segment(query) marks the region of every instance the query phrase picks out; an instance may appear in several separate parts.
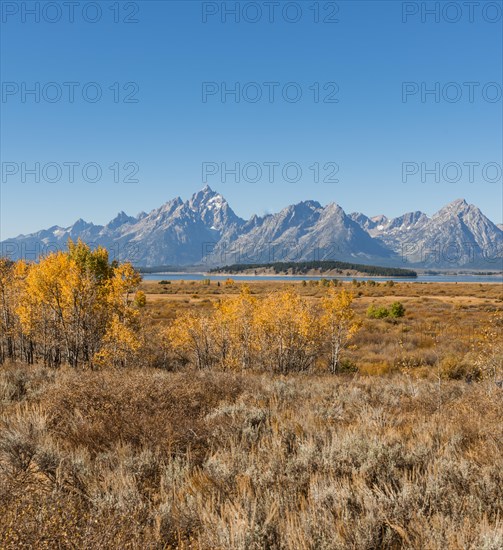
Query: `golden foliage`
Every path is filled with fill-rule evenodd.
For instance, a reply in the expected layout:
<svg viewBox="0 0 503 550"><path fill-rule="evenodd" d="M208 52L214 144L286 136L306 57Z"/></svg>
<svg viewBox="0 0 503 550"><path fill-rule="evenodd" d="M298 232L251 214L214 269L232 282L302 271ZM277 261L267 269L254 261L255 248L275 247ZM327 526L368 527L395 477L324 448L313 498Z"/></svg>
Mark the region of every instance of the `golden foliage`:
<svg viewBox="0 0 503 550"><path fill-rule="evenodd" d="M336 372L339 366L340 356L341 352L349 343L361 326L361 322L356 320L354 311L352 307L353 295L345 290L338 291L330 287L326 296L322 298L322 304L323 312L321 320L322 327L328 334L330 353L329 368L332 373Z"/></svg>
<svg viewBox="0 0 503 550"><path fill-rule="evenodd" d="M488 323L481 329L480 340L477 347L477 356L474 362L476 366L480 371L483 378L493 379L501 384L503 380L503 311L497 311L492 314Z"/></svg>
<svg viewBox="0 0 503 550"><path fill-rule="evenodd" d="M273 372L285 373L312 369L318 361L327 363L333 373L337 370L340 354L360 326L351 307L352 296L344 291L339 293L331 287L319 308L301 295L293 288L271 293L261 300L252 295L248 287L244 286L239 295L225 298L217 302L213 310L208 313L189 311L179 315L164 334L167 344L179 358L200 368L218 365L227 369L249 368L253 366Z"/></svg>
<svg viewBox="0 0 503 550"><path fill-rule="evenodd" d="M0 263L0 297L2 301L2 318L5 328L2 347L7 349L7 355L14 356L12 339L17 336L18 355L31 363L38 359L49 365L57 365L66 362L75 367L80 364L93 365L96 361L101 364L105 361L124 364L126 355L137 351L140 344L135 332L138 328L138 315L135 309L145 302L145 296L138 295L133 305L131 296L141 281L141 277L130 264L109 264L107 251L99 246L95 251L79 240L76 244L70 240L68 244L68 251L52 253L32 264L21 262L9 263L4 260Z"/></svg>

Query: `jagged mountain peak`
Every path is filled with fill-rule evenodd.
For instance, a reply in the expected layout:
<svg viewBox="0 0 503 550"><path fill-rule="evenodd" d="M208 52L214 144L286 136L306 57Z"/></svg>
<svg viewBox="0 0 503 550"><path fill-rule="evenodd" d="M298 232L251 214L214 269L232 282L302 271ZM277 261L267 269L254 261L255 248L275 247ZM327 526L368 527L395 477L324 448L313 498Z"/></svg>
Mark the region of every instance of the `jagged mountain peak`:
<svg viewBox="0 0 503 550"><path fill-rule="evenodd" d="M335 202L331 202L327 204L325 208L332 210L336 210L343 211L342 207L337 203Z"/></svg>
<svg viewBox="0 0 503 550"><path fill-rule="evenodd" d="M457 199L456 199L447 205L447 207L451 206L450 207L459 208L468 206L468 205L467 201L463 198L459 198Z"/></svg>
<svg viewBox="0 0 503 550"><path fill-rule="evenodd" d="M219 193L211 189L209 185L206 185L204 188L193 194L187 202L190 207L194 210L199 210L206 207L217 208L222 207L227 204L228 204L225 198Z"/></svg>
<svg viewBox="0 0 503 550"><path fill-rule="evenodd" d="M80 218L69 228L76 231L87 228L88 227L94 226L94 224L90 222L88 222L81 218Z"/></svg>
<svg viewBox="0 0 503 550"><path fill-rule="evenodd" d="M301 201L297 203L288 206L284 208L280 211L280 215L282 213L288 214L289 213L306 213L310 214L313 212L322 208L320 204L316 201L309 200L305 201Z"/></svg>
<svg viewBox="0 0 503 550"><path fill-rule="evenodd" d="M127 215L124 211L120 211L115 218L112 219L106 226L109 230L113 230L118 228L127 223L133 223L137 222L137 218L132 217Z"/></svg>
<svg viewBox="0 0 503 550"><path fill-rule="evenodd" d="M211 211L215 212L222 209L226 209L231 210L227 201L223 196L223 195L213 190L208 185L199 191L193 194L189 200L185 203L192 211L199 212Z"/></svg>
<svg viewBox="0 0 503 550"><path fill-rule="evenodd" d="M421 211L413 211L391 219L383 215L370 217L358 212L347 215L339 204L333 202L325 206L314 200L305 200L286 207L278 212L261 216L252 216L247 222L238 217L221 194L206 186L184 201L178 196L146 214L141 212L135 219L122 211L105 226L95 225L82 219L65 228L57 226L1 242L2 250L36 249L37 243L56 243L64 247L69 237L118 250L135 250L134 263L141 266L162 265L197 265L209 258L207 265L222 265L255 259L259 256L265 261L280 261L276 250L288 250L293 254L287 258L298 260L327 259L351 260L384 265L402 265L405 260L411 265L448 267L485 265L494 258L500 258L503 247L503 231L484 216L476 206L468 204L465 199L457 199L445 206L430 218ZM459 255L452 259L452 250L459 251ZM231 261L231 251L238 256ZM211 257L207 250L215 251Z"/></svg>
<svg viewBox="0 0 503 550"><path fill-rule="evenodd" d="M183 199L182 201L181 197L177 196L163 204L158 210L165 212L169 212L184 204Z"/></svg>
<svg viewBox="0 0 503 550"><path fill-rule="evenodd" d="M214 196L212 195L218 194L217 192L212 189L209 185L205 185L202 189L193 193L192 198L193 199L197 197Z"/></svg>
<svg viewBox="0 0 503 550"><path fill-rule="evenodd" d="M456 215L475 209L478 211L480 211L477 207L471 204L468 204L466 200L462 198L459 198L449 203L440 209L434 216L439 215L452 214Z"/></svg>
<svg viewBox="0 0 503 550"><path fill-rule="evenodd" d="M388 220L382 224L384 228L388 229L399 228L403 228L408 229L413 227L419 224L426 222L428 219L427 215L420 211L415 211L411 212L408 212L398 217Z"/></svg>
<svg viewBox="0 0 503 550"><path fill-rule="evenodd" d="M373 218L370 218L364 214L360 212L352 212L348 217L359 225L363 230L368 231L376 226L376 223Z"/></svg>
<svg viewBox="0 0 503 550"><path fill-rule="evenodd" d="M374 216L373 216L369 219L377 225L382 225L386 224L389 220L388 217L383 214L378 215Z"/></svg>
<svg viewBox="0 0 503 550"><path fill-rule="evenodd" d="M461 198L453 201L443 207L430 218L420 211L410 212L393 219L379 231L375 230L370 233L396 252L403 255L404 261L422 265L449 268L457 266L472 266L483 265L497 267L498 258L501 265L503 246L503 236L496 226L484 215L478 207Z"/></svg>
<svg viewBox="0 0 503 550"><path fill-rule="evenodd" d="M238 217L234 212L223 195L213 190L207 185L196 193L184 204L184 208L186 208L201 219L212 230L222 231L228 228L232 225L241 225L246 222Z"/></svg>
<svg viewBox="0 0 503 550"><path fill-rule="evenodd" d="M322 208L321 204L317 201L313 200L307 200L297 203L297 206L302 205L307 207L308 208L313 209L313 210Z"/></svg>
<svg viewBox="0 0 503 550"><path fill-rule="evenodd" d="M270 222L274 228L274 232L275 234L293 227L301 227L313 219L317 219L322 211L321 205L315 201L302 201L300 202L283 208L279 213L266 216L266 220L270 220Z"/></svg>

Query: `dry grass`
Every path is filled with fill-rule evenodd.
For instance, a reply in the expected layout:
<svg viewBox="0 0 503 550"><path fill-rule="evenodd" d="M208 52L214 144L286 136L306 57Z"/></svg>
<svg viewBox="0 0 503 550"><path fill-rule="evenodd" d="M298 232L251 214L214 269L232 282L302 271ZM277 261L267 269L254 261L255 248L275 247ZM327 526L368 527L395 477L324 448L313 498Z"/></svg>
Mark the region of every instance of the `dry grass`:
<svg viewBox="0 0 503 550"><path fill-rule="evenodd" d="M173 372L157 342L157 329L188 308L209 309L216 299L240 292L240 284L221 286L184 282L165 285L143 283L152 320L146 364L166 367L94 371L58 370L15 364L0 365L0 550L17 548L276 550L372 550L376 549L475 550L503 549L503 389L490 377L477 383L479 366L501 371L501 325L490 323L502 316L502 285L401 283L390 286L347 286L356 293L355 308L364 325L343 360L348 375L331 376L315 372L304 375L276 376L268 374L186 370ZM367 319L364 314L371 303L388 306L399 299L407 310L402 319ZM295 284L302 295L316 301L325 293L323 286ZM257 282L250 285L252 293L259 295L288 286L284 283Z"/></svg>
<svg viewBox="0 0 503 550"><path fill-rule="evenodd" d="M403 374L386 377L297 375L288 377L210 372L172 372L138 369L96 372L49 371L39 367L4 365L0 371L0 548L123 548L278 549L453 549L500 550L503 546L503 391L493 383L419 379Z"/></svg>
<svg viewBox="0 0 503 550"><path fill-rule="evenodd" d="M305 296L319 297L324 293L325 287L317 281L310 281L304 286L301 281L266 281L254 280L242 282L237 280L232 285L227 285L222 282L219 287L214 280L208 285L200 281L172 281L166 285L155 281L142 281L141 288L151 300L174 300L181 301L189 299L194 295L200 300L205 298L213 300L222 296L238 294L244 283L251 288L252 293L262 295L272 291L283 289L288 286L294 286L299 293ZM342 288L351 289L358 295L370 297L384 297L388 296L396 298L403 297L415 298L422 297L434 297L441 300L453 299L478 302L485 299L499 303L503 303L503 292L501 283L496 280L495 283L434 283L400 282L395 283L391 286L385 282L378 282L374 285L361 284L357 286L350 282L341 282Z"/></svg>
<svg viewBox="0 0 503 550"><path fill-rule="evenodd" d="M466 376L476 378L477 374L475 350L486 344L482 340L483 332L498 314L503 321L503 284L453 283L396 283L392 287L383 282L375 286L344 284L344 288L352 291L355 296L354 307L359 317L364 320L363 327L354 340L354 348L344 356L350 370L358 370L361 374L378 375L405 370L415 376L436 378L440 375L444 377L462 378ZM156 326L164 326L186 310L209 310L217 300L239 293L244 283L218 286L213 280L209 286L198 281L173 281L166 286L154 281L145 281L141 286L147 294L148 310ZM326 288L318 284L310 284L263 281L253 281L246 284L251 288L251 293L260 297L293 285L298 293L313 300L319 300L326 292ZM406 316L400 319L366 319L366 310L372 304L387 306L396 301L401 301L406 310ZM499 326L499 336L503 341L503 322Z"/></svg>

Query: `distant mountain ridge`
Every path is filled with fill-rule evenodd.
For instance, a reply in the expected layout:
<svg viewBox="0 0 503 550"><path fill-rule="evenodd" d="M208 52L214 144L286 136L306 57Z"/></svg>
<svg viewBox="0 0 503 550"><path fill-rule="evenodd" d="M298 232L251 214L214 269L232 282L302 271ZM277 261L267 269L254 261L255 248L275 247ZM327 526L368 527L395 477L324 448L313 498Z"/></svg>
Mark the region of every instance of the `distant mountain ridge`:
<svg viewBox="0 0 503 550"><path fill-rule="evenodd" d="M503 269L503 229L492 222L475 206L460 198L443 207L431 217L417 210L391 219L383 215L370 217L362 213L347 214L336 202L323 206L312 199L288 206L277 213L243 219L236 215L223 196L207 186L185 201L178 196L148 213L142 212L134 217L121 212L104 227L80 219L67 228L57 226L0 242L0 253L13 259L35 260L40 255L58 249L64 249L69 238L82 240L92 245L100 245L109 249L112 258L131 261L136 265L144 267L164 265L213 267L239 263L254 263L335 260L396 267L480 268Z"/></svg>

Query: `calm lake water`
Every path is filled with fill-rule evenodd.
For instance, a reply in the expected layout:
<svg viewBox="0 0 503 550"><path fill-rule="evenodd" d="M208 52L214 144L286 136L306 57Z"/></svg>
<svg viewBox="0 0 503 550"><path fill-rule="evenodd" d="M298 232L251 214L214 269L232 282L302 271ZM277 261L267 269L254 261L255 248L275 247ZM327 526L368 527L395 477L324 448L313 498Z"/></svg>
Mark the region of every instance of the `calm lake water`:
<svg viewBox="0 0 503 550"><path fill-rule="evenodd" d="M293 281L330 279L334 278L338 280L347 281L355 280L360 281L374 280L377 282L384 282L390 280L397 282L419 282L423 283L430 282L446 282L451 283L455 282L464 283L468 282L473 283L503 283L503 275L499 276L456 275L444 275L432 276L422 275L414 278L400 277L350 277L342 276L338 277L322 276L296 276L274 275L255 276L253 275L232 275L231 278L236 281ZM198 273L156 273L143 275L144 280L177 280L198 281L204 279L209 279L215 281L224 281L229 277L221 275Z"/></svg>

